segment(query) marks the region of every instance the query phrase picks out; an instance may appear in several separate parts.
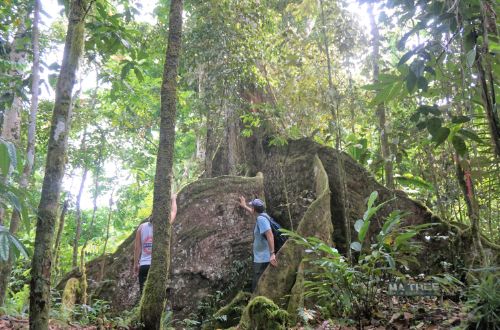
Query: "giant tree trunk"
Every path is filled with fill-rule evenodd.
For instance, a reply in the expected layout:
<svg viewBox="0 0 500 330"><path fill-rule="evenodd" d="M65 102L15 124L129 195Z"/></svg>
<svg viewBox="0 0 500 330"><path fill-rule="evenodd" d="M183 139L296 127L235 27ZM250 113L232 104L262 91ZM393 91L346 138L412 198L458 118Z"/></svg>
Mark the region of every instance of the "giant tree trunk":
<svg viewBox="0 0 500 330"><path fill-rule="evenodd" d="M146 283L140 309L140 317L145 329L159 329L161 317L165 305L167 282L170 265L170 248L171 228L170 219L171 205L170 201L171 195L173 153L175 137L175 127L177 92L177 78L181 44L182 24L182 16L183 0L172 0L170 5L169 26L169 34L161 92L161 110L160 137L155 176L152 218L154 226L153 236L154 240L152 255L152 263Z"/></svg>
<svg viewBox="0 0 500 330"><path fill-rule="evenodd" d="M71 118L72 93L76 78L76 73L83 50L84 34L84 23L85 15L89 9L86 0L73 0L71 3L63 59L60 73L56 88L56 95L51 123L51 128L47 151L45 174L42 188L41 197L37 213L37 223L31 272L30 291L30 312L29 321L31 329L42 330L48 329L50 302L50 281L52 257L52 241L59 203L61 185L64 174L65 161L67 149L67 142Z"/></svg>
<svg viewBox="0 0 500 330"><path fill-rule="evenodd" d="M390 189L394 189L393 169L389 145L388 138L388 131L386 123L386 109L384 103L379 103L377 106L377 114L379 121L379 123L381 150L384 167L385 185ZM371 26L373 51L372 55L373 69L373 81L377 84L379 75L379 58L380 60L379 47L380 37L378 27L373 12L373 6L372 3L369 7L370 20Z"/></svg>

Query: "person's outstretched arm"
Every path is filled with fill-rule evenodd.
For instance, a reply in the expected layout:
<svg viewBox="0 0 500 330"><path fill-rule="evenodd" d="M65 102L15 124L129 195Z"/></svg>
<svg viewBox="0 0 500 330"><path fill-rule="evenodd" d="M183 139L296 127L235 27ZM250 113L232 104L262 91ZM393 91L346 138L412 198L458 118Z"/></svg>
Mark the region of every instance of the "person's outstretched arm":
<svg viewBox="0 0 500 330"><path fill-rule="evenodd" d="M172 194L171 201L171 210L170 223L172 224L175 220L177 212L177 204L176 200L177 196L176 194Z"/></svg>
<svg viewBox="0 0 500 330"><path fill-rule="evenodd" d="M141 227L140 225L136 232L135 240L134 245L134 260L133 269L134 275L138 276L139 270L139 261L141 250Z"/></svg>

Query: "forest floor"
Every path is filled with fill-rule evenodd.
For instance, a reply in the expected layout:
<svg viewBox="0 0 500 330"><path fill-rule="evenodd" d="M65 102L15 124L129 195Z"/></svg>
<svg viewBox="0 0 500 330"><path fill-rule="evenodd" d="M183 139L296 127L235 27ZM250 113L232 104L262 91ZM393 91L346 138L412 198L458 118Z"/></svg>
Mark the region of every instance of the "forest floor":
<svg viewBox="0 0 500 330"><path fill-rule="evenodd" d="M400 330L407 329L426 330L449 329L462 325L463 327L468 315L463 311L463 305L449 300L442 301L438 298L394 298L389 301L382 302L380 310L375 313L370 320L363 320L361 325L357 324L353 325L352 320L349 324L345 321L325 321L313 326L297 326L290 329L295 330L353 330L361 328L365 330ZM27 319L20 319L7 316L0 317L0 330L23 330L29 328ZM65 322L58 320L51 320L49 329L53 330L66 329L97 330L98 326L83 326L76 323ZM105 325L102 329L126 329L122 327L117 328L111 325Z"/></svg>

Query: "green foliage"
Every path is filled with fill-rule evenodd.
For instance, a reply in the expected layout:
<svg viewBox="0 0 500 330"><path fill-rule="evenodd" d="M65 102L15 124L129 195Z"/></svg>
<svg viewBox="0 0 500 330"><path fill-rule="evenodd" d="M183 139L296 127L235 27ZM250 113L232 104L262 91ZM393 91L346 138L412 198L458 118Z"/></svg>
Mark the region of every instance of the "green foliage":
<svg viewBox="0 0 500 330"><path fill-rule="evenodd" d="M375 243L369 244L367 248L363 248L362 244L366 239L367 230L373 216L387 201L379 204L375 204L378 194L374 191L370 196L367 203L367 209L362 220L358 220L355 225L355 229L358 233L359 241L351 243L351 248L360 253L354 265L350 265L342 255L334 248L329 246L315 237L304 238L293 232L285 231L295 242L305 247L310 256L308 260L313 266L313 270L308 274L308 278L305 282L305 296L312 299L319 307L324 317L339 317L359 320L370 317L377 310L381 286L389 277L405 278L400 269L407 269L409 265L418 263L415 257L419 250L419 245L411 239L429 225L411 226L404 226L402 221L406 215L399 211L393 211L384 221Z"/></svg>
<svg viewBox="0 0 500 330"><path fill-rule="evenodd" d="M28 254L26 249L24 245L13 235L4 226L0 225L0 262L6 262L11 255L18 257L21 255L26 258L28 258Z"/></svg>
<svg viewBox="0 0 500 330"><path fill-rule="evenodd" d="M12 292L8 292L6 300L4 306L0 306L0 315L7 315L17 317L24 317L28 314L29 300L29 285L25 284L22 289L12 294Z"/></svg>
<svg viewBox="0 0 500 330"><path fill-rule="evenodd" d="M466 295L467 299L466 304L467 310L469 314L469 329L496 329L500 323L500 286L499 267L494 267L492 268L479 270L479 276L477 277L469 288Z"/></svg>

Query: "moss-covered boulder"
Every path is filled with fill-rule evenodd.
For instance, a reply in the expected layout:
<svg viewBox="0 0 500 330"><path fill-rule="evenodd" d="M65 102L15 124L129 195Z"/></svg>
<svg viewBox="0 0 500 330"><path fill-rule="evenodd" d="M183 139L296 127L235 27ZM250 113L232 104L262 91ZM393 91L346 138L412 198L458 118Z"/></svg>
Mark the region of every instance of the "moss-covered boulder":
<svg viewBox="0 0 500 330"><path fill-rule="evenodd" d="M288 320L289 315L286 311L282 309L271 300L263 296L257 296L252 299L244 310L242 318L238 327L239 329L258 330L277 330L286 329L289 323Z"/></svg>
<svg viewBox="0 0 500 330"><path fill-rule="evenodd" d="M235 326L239 323L245 307L246 307L252 295L248 292L240 291L233 299L229 304L223 307L216 312L213 316L211 321L204 324L203 328L204 330L217 329L227 329Z"/></svg>

